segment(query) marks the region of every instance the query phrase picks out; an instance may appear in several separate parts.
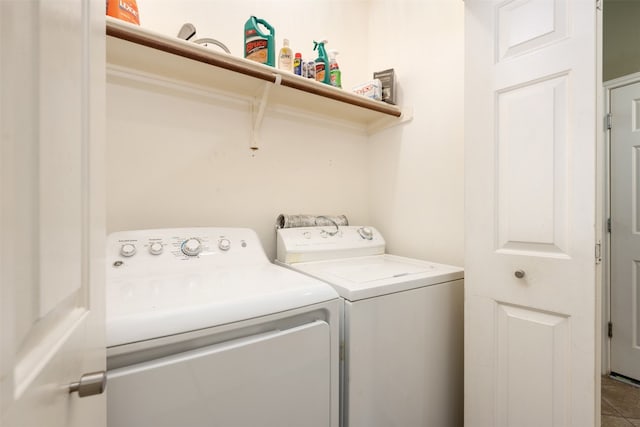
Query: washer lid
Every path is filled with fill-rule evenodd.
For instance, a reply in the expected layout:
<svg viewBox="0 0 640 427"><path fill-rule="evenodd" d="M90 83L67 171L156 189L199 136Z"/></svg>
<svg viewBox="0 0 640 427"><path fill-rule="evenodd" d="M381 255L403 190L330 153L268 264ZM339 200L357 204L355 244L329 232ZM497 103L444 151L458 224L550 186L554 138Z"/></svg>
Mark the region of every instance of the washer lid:
<svg viewBox="0 0 640 427"><path fill-rule="evenodd" d="M261 265L252 264L229 266L220 266L214 271L196 271L192 273L150 275L122 276L107 283L106 302L106 325L107 347L131 343L241 321L323 302L338 298L336 291L326 283L266 262Z"/></svg>
<svg viewBox="0 0 640 427"><path fill-rule="evenodd" d="M351 262L346 262L340 265L328 266L325 271L329 274L349 282L360 285L370 282L374 282L386 279L391 279L424 273L429 273L433 268L433 266L426 266L409 264L387 259L378 259L374 260L370 259L363 263Z"/></svg>
<svg viewBox="0 0 640 427"><path fill-rule="evenodd" d="M411 289L419 287L432 285L463 278L463 268L391 255L385 254L372 256L293 264L289 267L330 283L343 298L353 301Z"/></svg>

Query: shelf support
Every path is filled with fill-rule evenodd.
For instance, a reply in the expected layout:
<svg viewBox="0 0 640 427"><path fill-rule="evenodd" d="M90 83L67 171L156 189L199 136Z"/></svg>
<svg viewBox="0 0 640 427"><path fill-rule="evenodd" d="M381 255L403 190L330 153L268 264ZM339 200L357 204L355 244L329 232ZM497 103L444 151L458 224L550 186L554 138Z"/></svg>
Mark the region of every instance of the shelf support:
<svg viewBox="0 0 640 427"><path fill-rule="evenodd" d="M259 134L268 100L270 90L273 85L280 85L283 77L279 74L274 74L275 79L273 83L269 82L265 83L261 98L255 98L251 104L252 125L252 130L250 148L252 150L258 150L259 148L258 144Z"/></svg>

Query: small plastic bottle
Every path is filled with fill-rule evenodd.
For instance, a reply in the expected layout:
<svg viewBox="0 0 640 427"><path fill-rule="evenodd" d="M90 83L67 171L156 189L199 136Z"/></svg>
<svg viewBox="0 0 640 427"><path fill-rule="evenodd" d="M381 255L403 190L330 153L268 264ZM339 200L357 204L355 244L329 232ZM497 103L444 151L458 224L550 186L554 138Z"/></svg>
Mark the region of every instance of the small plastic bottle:
<svg viewBox="0 0 640 427"><path fill-rule="evenodd" d="M303 64L301 53L297 52L295 55L293 65L293 70L294 74L298 75L302 75L302 62Z"/></svg>
<svg viewBox="0 0 640 427"><path fill-rule="evenodd" d="M289 40L284 38L282 47L280 50L278 58L278 69L290 72L293 72L293 57L292 50L289 46Z"/></svg>
<svg viewBox="0 0 640 427"><path fill-rule="evenodd" d="M335 87L341 88L341 71L338 64L336 60L336 55L340 53L333 49L329 51L329 64L330 84Z"/></svg>
<svg viewBox="0 0 640 427"><path fill-rule="evenodd" d="M310 60L306 62L307 68L307 72L306 77L315 80L316 78L316 64L314 60L310 58Z"/></svg>

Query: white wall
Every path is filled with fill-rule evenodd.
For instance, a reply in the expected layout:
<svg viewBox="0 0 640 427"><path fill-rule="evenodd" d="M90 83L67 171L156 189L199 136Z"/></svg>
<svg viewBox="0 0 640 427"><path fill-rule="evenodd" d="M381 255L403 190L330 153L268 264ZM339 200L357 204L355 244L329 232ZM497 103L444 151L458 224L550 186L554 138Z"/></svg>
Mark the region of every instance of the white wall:
<svg viewBox="0 0 640 427"><path fill-rule="evenodd" d="M110 82L108 86L107 118L108 124L108 139L107 214L109 231L144 228L190 226L244 226L256 229L270 257L275 257L275 219L279 213L345 214L356 223L368 223L366 196L366 137L351 132L271 114L265 117L261 134L261 148L255 153L249 149L249 128L250 118L245 105L228 100L222 106L214 100L167 94L159 94Z"/></svg>
<svg viewBox="0 0 640 427"><path fill-rule="evenodd" d="M371 2L369 69L374 70L395 68L399 83L400 105L414 107L414 120L407 124L373 136L368 147L370 156L369 183L371 190L370 206L371 220L386 238L389 252L397 254L459 265L463 265L463 196L464 192L463 177L463 71L464 3L460 0L395 1L381 0Z"/></svg>
<svg viewBox="0 0 640 427"><path fill-rule="evenodd" d="M313 37L326 37L341 53L339 59L346 88L370 78L373 70L395 67L400 81L401 104L414 107L415 120L371 137L321 121L310 121L267 110L261 135L261 149L252 155L248 147L250 118L246 104L227 99L171 93L162 94L110 80L107 90L108 186L108 230L184 226L246 226L256 229L271 259L275 256L274 222L278 213L347 214L352 224L372 224L382 231L392 253L462 265L463 250L462 64L463 2L447 0L346 1L329 0L217 1L138 0L142 26L173 36L185 21L195 24L199 37L213 37L225 43L235 55L241 56L243 24L251 14L264 18L276 27L276 38L289 37L293 48L310 57Z"/></svg>

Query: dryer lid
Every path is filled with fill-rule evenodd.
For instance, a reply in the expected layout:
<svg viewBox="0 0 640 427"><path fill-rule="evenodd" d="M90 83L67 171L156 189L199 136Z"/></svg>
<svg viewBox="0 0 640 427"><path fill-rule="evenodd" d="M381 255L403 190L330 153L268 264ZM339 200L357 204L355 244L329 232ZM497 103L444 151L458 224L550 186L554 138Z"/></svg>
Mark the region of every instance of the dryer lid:
<svg viewBox="0 0 640 427"><path fill-rule="evenodd" d="M106 335L108 347L148 340L241 321L308 306L338 298L336 291L324 282L271 264L265 255L257 235L253 230L241 228L200 227L190 228L135 230L112 233L108 236L106 252L107 261L106 282Z"/></svg>
<svg viewBox="0 0 640 427"><path fill-rule="evenodd" d="M217 271L204 274L151 276L146 278L120 278L109 283L107 287L106 334L107 347L133 343L256 318L328 301L338 298L337 292L324 282L269 263L259 267L247 265L244 270L240 268L221 268Z"/></svg>

